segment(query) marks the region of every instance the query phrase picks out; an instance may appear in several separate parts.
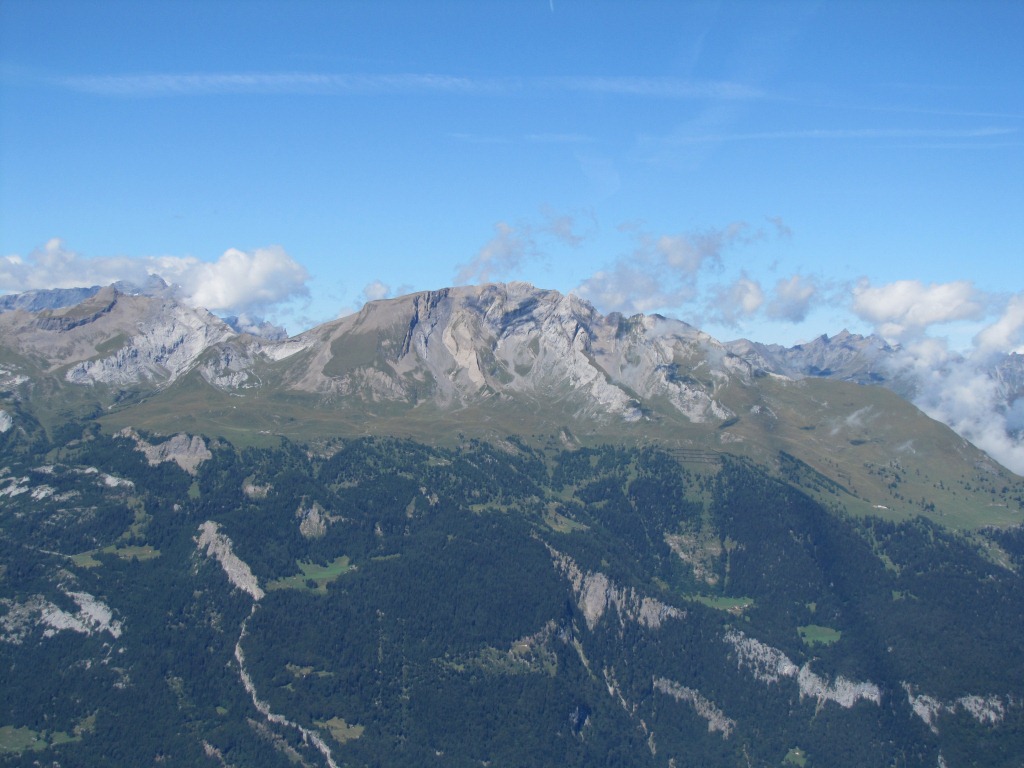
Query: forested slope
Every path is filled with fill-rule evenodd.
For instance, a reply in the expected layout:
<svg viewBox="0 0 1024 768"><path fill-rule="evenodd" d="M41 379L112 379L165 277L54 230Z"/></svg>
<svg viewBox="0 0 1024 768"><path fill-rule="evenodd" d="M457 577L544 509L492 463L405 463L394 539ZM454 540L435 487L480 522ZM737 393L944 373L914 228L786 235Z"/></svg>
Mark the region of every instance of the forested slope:
<svg viewBox="0 0 1024 768"><path fill-rule="evenodd" d="M138 446L164 438L107 435L79 424L53 444L38 433L5 434L0 493L0 760L5 764L327 765L884 765L1017 765L1024 750L1024 591L1019 530L957 535L922 518L903 523L850 517L739 458L688 464L660 450L615 447L540 450L512 438L497 444L469 441L452 450L392 439L339 440L314 451L299 445L240 450L224 442L209 443L209 458L183 469L168 454L152 463Z"/></svg>

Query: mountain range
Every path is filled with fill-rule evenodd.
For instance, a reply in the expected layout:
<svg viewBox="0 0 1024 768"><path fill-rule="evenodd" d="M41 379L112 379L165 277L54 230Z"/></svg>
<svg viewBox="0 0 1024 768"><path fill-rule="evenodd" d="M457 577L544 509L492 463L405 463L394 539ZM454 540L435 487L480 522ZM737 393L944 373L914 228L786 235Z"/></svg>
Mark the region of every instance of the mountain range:
<svg viewBox="0 0 1024 768"><path fill-rule="evenodd" d="M178 301L166 286L113 286L9 298L0 314L0 691L0 764L280 766L588 765L639 766L1016 766L1024 746L1024 480L918 407L898 346L844 332L793 347L718 340L683 322L655 315L604 315L575 296L514 283L443 289L369 303L356 313L288 337L252 318L224 319ZM1022 394L1020 355L994 359L988 376L1008 411Z"/></svg>
<svg viewBox="0 0 1024 768"><path fill-rule="evenodd" d="M657 316L602 315L584 300L520 283L444 289L368 303L361 311L288 338L247 333L206 311L177 302L164 285L126 293L117 286L97 289L80 301L78 292L35 293L31 301L40 311L16 309L0 313L0 385L7 389L10 414L23 407L45 426L86 414L113 428L142 428L170 434L182 429L243 442L267 442L277 436L306 441L358 435L402 435L450 445L460 434L500 440L506 433L592 445L610 438L644 444L653 441L677 451L735 453L775 465L781 452L795 457L842 489L851 502L902 515L920 513L937 491L947 515L1004 522L984 488L1012 475L965 441L924 416L909 403L915 387L894 362L900 351L878 337L842 333L788 348L745 341L720 342L684 322ZM1024 355L1006 355L990 369L1007 409L1024 392ZM905 493L895 494L878 469L896 462L914 475ZM938 490L937 474L955 472L975 492Z"/></svg>
<svg viewBox="0 0 1024 768"><path fill-rule="evenodd" d="M81 347L75 353L93 372L73 380L105 384L169 384L201 363L199 357L221 345L231 359L203 366L205 380L222 389L251 386L259 358L279 360L318 343L332 333L356 333L368 323L387 324L392 313L400 324L410 312L409 322L448 323L485 335L472 341L481 349L453 348L454 330L442 328L449 359L433 358L426 363L436 398L472 396L481 381L496 392L511 384L512 389L530 389L522 376L487 376L479 364L499 347L511 351L517 336L553 329L552 323L580 323L590 343L613 328L618 343L626 329L632 329L632 346L638 350L637 339L656 356L666 356L666 344L655 344L657 337L672 338L685 345L698 341L720 358L726 354L753 372L775 374L796 380L814 378L884 386L912 400L918 386L897 361L902 349L877 336L863 336L844 331L790 347L741 339L720 343L684 323L659 316L624 318L616 313L604 318L584 301L518 283L427 292L368 304L362 312L340 321L331 322L290 339L282 328L244 315L222 318L175 302L172 288L156 277L144 286L123 283L87 288L39 290L0 297L0 314L17 310L44 314L27 324L54 331L71 331L71 324L91 326L87 334L100 340L95 348ZM1010 353L989 359L986 369L998 392L998 407L1008 411L1024 393L1024 354ZM24 336L21 315L9 315L4 323L10 335L24 337L13 347L30 348L52 369L62 359L47 350L61 348L56 336ZM384 399L409 398L409 392L393 375L409 363L407 344L396 358L381 357L392 393ZM466 365L470 384L453 382L451 388L440 381L448 376L436 367ZM601 369L602 374L626 392L637 383L625 376L620 362L619 374ZM106 356L99 345L123 336L123 345ZM137 364L126 368L117 358L134 358ZM637 393L642 399L654 393L642 386ZM145 319L142 325L130 327L134 315ZM430 332L419 329L419 338L426 339ZM540 335L536 339L551 343L551 337ZM185 314L194 319L182 326ZM560 328L563 335L574 329Z"/></svg>

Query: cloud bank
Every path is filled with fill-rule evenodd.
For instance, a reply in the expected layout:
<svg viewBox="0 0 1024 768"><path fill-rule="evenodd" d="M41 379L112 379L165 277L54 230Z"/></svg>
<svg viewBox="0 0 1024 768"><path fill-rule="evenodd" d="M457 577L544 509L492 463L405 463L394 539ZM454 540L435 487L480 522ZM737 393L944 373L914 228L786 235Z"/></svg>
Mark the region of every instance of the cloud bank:
<svg viewBox="0 0 1024 768"><path fill-rule="evenodd" d="M1020 432L1024 425L1024 398L1016 385L998 375L998 360L978 347L965 356L950 352L945 341L940 339L919 339L900 349L893 361L894 373L913 383L914 389L913 402L929 416L945 424L1017 474L1024 475L1024 436Z"/></svg>
<svg viewBox="0 0 1024 768"><path fill-rule="evenodd" d="M194 257L106 257L88 258L68 249L60 239L54 238L25 258L15 255L0 257L0 291L15 292L53 288L85 287L122 281L142 285L155 275L169 284L177 297L189 304L220 312L249 313L264 312L291 299L308 295L309 273L278 245L247 251L228 249L214 262L202 261Z"/></svg>
<svg viewBox="0 0 1024 768"><path fill-rule="evenodd" d="M861 318L873 324L877 333L901 345L891 363L893 375L910 384L913 403L933 418L944 423L1017 474L1024 474L1024 382L1015 381L1012 374L1001 375L1001 368L1011 353L1024 354L1024 293L1003 297L984 294L969 281L927 284L911 279L880 285L862 281L853 289L851 307ZM975 335L970 349L963 353L951 350L947 339L928 334L952 322L968 320L983 322L986 317L992 320Z"/></svg>

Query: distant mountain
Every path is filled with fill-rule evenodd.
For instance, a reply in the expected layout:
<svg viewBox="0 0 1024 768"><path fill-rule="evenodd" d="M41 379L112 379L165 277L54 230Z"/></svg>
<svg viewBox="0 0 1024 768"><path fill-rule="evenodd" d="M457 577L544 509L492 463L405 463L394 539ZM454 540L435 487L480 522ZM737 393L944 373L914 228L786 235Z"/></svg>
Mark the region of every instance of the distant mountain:
<svg viewBox="0 0 1024 768"><path fill-rule="evenodd" d="M789 347L753 342L743 339L726 343L725 347L733 353L766 370L794 378L811 377L830 378L862 384L884 384L892 379L885 369L888 361L897 350L880 337L852 334L845 329L833 337L822 335L810 342Z"/></svg>
<svg viewBox="0 0 1024 768"><path fill-rule="evenodd" d="M286 329L262 319L243 314L239 316L226 316L222 318L235 332L240 334L244 333L275 341L281 341L287 339L288 333Z"/></svg>
<svg viewBox="0 0 1024 768"><path fill-rule="evenodd" d="M902 370L899 358L904 351L900 346L892 346L879 336L863 336L844 330L833 337L823 335L809 342L790 347L753 342L743 339L726 342L724 346L731 352L764 369L794 378L819 377L870 385L883 385L902 395L912 398L917 388L915 380ZM1009 408L1024 395L1024 355L1017 353L994 355L986 361L985 370L997 387L1004 405ZM949 365L964 364L964 358L952 354Z"/></svg>
<svg viewBox="0 0 1024 768"><path fill-rule="evenodd" d="M96 295L104 288L98 285L86 288L42 289L0 296L0 313L15 310L34 312L72 307ZM229 316L222 318L236 333L245 333L279 341L287 337L287 330L262 319L244 314L240 316ZM151 275L142 285L126 281L118 281L108 286L117 293L129 296L142 296L169 298L174 296L174 288L157 275Z"/></svg>
<svg viewBox="0 0 1024 768"><path fill-rule="evenodd" d="M53 289L35 290L14 294L0 296L0 312L19 310L30 312L37 312L49 309L57 309L75 305L95 295L101 289L100 285L87 288Z"/></svg>

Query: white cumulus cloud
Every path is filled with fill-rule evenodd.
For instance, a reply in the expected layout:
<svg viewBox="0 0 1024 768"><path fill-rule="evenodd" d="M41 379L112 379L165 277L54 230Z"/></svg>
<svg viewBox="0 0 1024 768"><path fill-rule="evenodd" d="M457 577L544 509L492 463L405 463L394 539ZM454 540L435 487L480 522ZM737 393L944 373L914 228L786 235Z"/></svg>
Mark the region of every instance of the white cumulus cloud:
<svg viewBox="0 0 1024 768"><path fill-rule="evenodd" d="M87 257L67 248L59 238L54 238L24 258L16 255L0 257L0 290L11 292L44 289L101 286L121 281L143 285L151 276L158 276L171 285L182 300L210 310L241 313L263 311L295 297L307 295L308 272L278 245L247 251L228 249L213 263L190 256L104 257Z"/></svg>
<svg viewBox="0 0 1024 768"><path fill-rule="evenodd" d="M198 262L183 274L180 281L186 298L192 304L214 310L242 309L271 306L298 295L306 295L309 275L305 268L296 262L279 246L270 246L247 252L230 248L215 262Z"/></svg>
<svg viewBox="0 0 1024 768"><path fill-rule="evenodd" d="M86 259L68 248L60 238L52 238L41 247L33 251L24 258L18 255L10 255L0 258L0 290L8 292L21 292L31 290L101 286L120 280L142 283L154 272L150 261L119 257L110 257L95 259Z"/></svg>
<svg viewBox="0 0 1024 768"><path fill-rule="evenodd" d="M975 338L974 342L980 352L987 353L992 351L1024 353L1024 292L1011 297L1001 316L998 320L981 331Z"/></svg>
<svg viewBox="0 0 1024 768"><path fill-rule="evenodd" d="M379 280L375 280L363 287L361 293L361 297L364 302L382 300L390 297L393 295L391 286Z"/></svg>
<svg viewBox="0 0 1024 768"><path fill-rule="evenodd" d="M880 334L888 339L897 340L920 335L930 326L960 320L981 318L985 311L984 297L968 280L928 284L915 280L903 280L876 286L864 280L854 288L853 309L861 318L874 324Z"/></svg>

